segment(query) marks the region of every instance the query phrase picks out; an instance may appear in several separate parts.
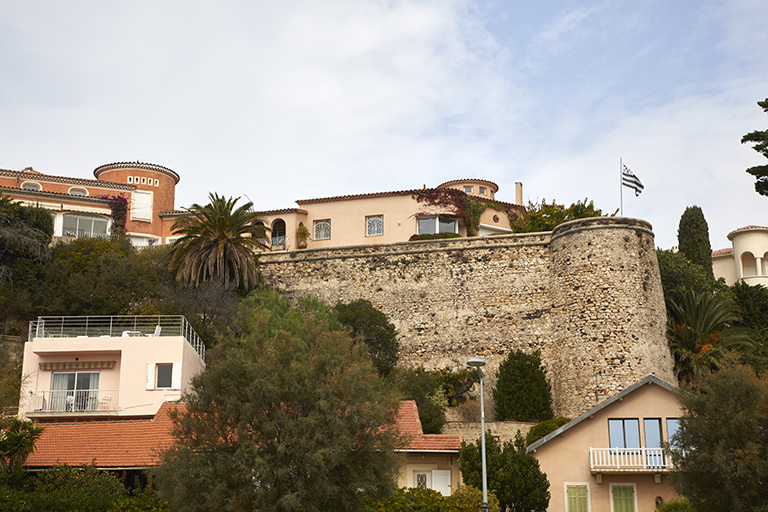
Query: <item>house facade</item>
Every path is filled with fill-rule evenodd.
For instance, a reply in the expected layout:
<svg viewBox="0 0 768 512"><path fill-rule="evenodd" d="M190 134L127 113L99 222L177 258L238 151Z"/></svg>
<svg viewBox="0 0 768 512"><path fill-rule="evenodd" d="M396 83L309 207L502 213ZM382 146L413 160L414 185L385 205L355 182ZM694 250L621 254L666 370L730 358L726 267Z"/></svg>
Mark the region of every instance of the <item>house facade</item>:
<svg viewBox="0 0 768 512"><path fill-rule="evenodd" d="M103 165L93 170L96 180L50 175L39 172L30 167L20 171L0 169L0 194L29 205L41 207L51 212L54 222L54 239L68 239L106 236L112 231L113 213L109 201L105 198L122 196L127 200L129 209L126 220L126 233L136 247L167 243L173 240L171 227L178 216L184 212L174 211L175 188L181 178L176 172L163 166L136 161Z"/></svg>
<svg viewBox="0 0 768 512"><path fill-rule="evenodd" d="M539 462L541 469L549 477L551 498L548 510L552 512L623 512L654 511L659 501L667 501L678 497L669 482L671 467L670 459L662 447L669 441L677 430L681 413L676 387L654 376L650 375L532 444L527 449Z"/></svg>
<svg viewBox="0 0 768 512"><path fill-rule="evenodd" d="M183 316L101 316L97 317L41 317L30 323L29 336L24 348L19 414L27 419L43 422L153 417L164 402L178 400L189 387L192 377L205 369L205 346Z"/></svg>
<svg viewBox="0 0 768 512"><path fill-rule="evenodd" d="M759 285L768 287L768 227L751 225L731 231L727 236L732 243L732 247L713 251L712 255L714 278L724 278L728 286L732 285L740 281L752 286Z"/></svg>
<svg viewBox="0 0 768 512"><path fill-rule="evenodd" d="M454 209L448 206L431 206L419 201L414 197L418 194L428 195L447 189L459 190L484 206L480 215L478 230L480 236L513 233L509 222L526 213L522 203L522 184L517 183L515 204L497 200L495 196L499 188L495 183L477 178L447 181L433 189L420 189L297 200L298 208L285 209L261 212L260 217L271 230L271 249L275 251L304 248L297 233L300 226L308 230L309 236L306 242L306 248L318 249L335 247L406 242L412 235L450 233L467 237L467 226L458 218Z"/></svg>

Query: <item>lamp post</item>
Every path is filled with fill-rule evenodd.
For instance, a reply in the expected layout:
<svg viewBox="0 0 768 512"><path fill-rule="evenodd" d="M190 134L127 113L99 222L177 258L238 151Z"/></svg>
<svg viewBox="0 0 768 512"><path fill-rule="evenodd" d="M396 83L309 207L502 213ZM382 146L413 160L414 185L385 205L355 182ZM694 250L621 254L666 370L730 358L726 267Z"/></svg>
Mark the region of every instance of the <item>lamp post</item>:
<svg viewBox="0 0 768 512"><path fill-rule="evenodd" d="M480 367L485 366L486 362L479 358L473 358L466 362L468 366L476 368L479 377L480 385L481 417L481 449L482 479L483 503L480 508L486 512L491 508L488 506L487 489L486 455L485 427L484 424L484 407L483 384L484 373Z"/></svg>

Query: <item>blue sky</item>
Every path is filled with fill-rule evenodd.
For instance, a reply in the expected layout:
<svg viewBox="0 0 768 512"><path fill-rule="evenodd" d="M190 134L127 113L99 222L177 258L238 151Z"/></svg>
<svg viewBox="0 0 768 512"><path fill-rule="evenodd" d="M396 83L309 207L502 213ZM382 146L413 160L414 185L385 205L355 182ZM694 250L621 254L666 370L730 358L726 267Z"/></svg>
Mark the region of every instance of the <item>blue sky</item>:
<svg viewBox="0 0 768 512"><path fill-rule="evenodd" d="M94 167L110 162L140 160L170 167L181 175L176 207L206 202L208 192L249 196L260 210L294 207L297 199L433 186L455 178L480 177L500 184L499 199L514 201L514 182L523 181L525 200L553 199L566 204L588 197L606 212L619 208L619 158L643 181L646 190L637 198L625 188L623 214L652 222L658 247L676 245L677 224L686 206L700 205L709 223L713 249L728 247L727 232L748 224L767 225L768 198L759 197L744 169L765 160L739 140L748 131L768 128L768 118L755 103L768 97L768 11L763 0L604 2L570 1L298 1L278 2L176 1L88 2L2 2L0 10L0 168L19 169L29 166L46 173L91 178Z"/></svg>

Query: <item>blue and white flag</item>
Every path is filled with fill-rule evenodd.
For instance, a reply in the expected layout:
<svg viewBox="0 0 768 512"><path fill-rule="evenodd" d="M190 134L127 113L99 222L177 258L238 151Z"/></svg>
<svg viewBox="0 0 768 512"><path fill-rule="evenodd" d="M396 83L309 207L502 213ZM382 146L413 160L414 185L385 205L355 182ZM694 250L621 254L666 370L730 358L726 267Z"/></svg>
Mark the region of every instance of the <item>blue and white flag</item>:
<svg viewBox="0 0 768 512"><path fill-rule="evenodd" d="M643 191L644 187L640 180L628 169L626 165L623 165L622 180L622 184L627 187L634 189L636 196L639 196L642 191Z"/></svg>

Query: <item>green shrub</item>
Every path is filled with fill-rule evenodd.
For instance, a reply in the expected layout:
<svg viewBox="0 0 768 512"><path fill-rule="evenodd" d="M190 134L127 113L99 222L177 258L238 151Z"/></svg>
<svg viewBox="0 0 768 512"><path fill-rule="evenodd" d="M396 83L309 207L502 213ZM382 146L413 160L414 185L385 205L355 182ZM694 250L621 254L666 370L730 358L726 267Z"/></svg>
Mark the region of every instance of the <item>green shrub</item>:
<svg viewBox="0 0 768 512"><path fill-rule="evenodd" d="M411 488L410 489L402 488L394 491L389 498L382 500L376 500L368 503L368 507L377 512L454 512L454 510L449 504L446 498L440 493L431 489Z"/></svg>
<svg viewBox="0 0 768 512"><path fill-rule="evenodd" d="M409 239L409 241L429 240L446 239L455 238L459 238L462 236L455 233L438 233L436 234L430 234L412 235Z"/></svg>
<svg viewBox="0 0 768 512"><path fill-rule="evenodd" d="M482 490L476 487L469 485L460 485L447 500L447 501L453 505L455 512L476 512L482 504ZM490 512L501 512L499 501L493 491L488 490L488 503Z"/></svg>
<svg viewBox="0 0 768 512"><path fill-rule="evenodd" d="M540 421L553 418L551 389L543 370L539 351L529 355L517 349L510 353L505 361L499 366L497 382L493 392L497 420Z"/></svg>
<svg viewBox="0 0 768 512"><path fill-rule="evenodd" d="M662 503L657 507L658 512L695 512L695 509L688 499L684 497L675 499L668 502Z"/></svg>
<svg viewBox="0 0 768 512"><path fill-rule="evenodd" d="M529 445L538 440L544 437L558 428L564 425L570 421L570 418L562 417L546 420L545 420L533 426L529 431L526 437L526 445Z"/></svg>

